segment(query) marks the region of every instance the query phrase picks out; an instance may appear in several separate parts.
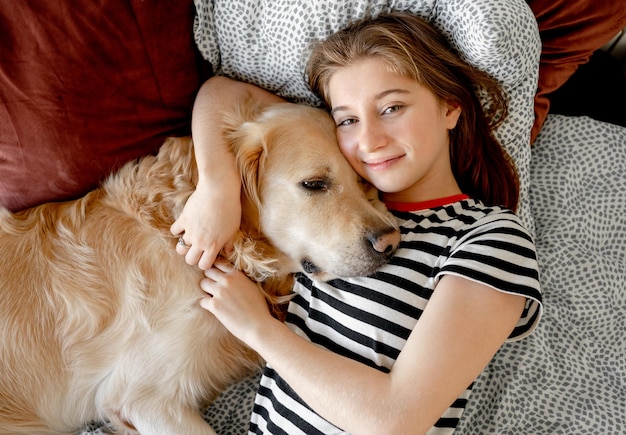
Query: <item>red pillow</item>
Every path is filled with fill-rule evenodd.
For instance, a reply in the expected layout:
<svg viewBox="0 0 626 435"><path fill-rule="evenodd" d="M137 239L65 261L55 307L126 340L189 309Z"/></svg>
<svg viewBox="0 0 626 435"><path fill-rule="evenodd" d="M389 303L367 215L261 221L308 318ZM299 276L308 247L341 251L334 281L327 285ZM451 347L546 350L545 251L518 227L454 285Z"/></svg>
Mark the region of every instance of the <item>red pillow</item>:
<svg viewBox="0 0 626 435"><path fill-rule="evenodd" d="M567 81L580 65L588 62L593 52L605 45L626 26L626 7L622 1L574 0L526 0L536 17L542 42L542 51L540 60L538 89L535 101L535 122L531 135L531 142L535 139L549 111L549 101L547 95L556 90Z"/></svg>
<svg viewBox="0 0 626 435"><path fill-rule="evenodd" d="M196 51L192 33L195 10L192 0L161 1L129 0L107 0L77 3L73 0L0 2L0 27L3 33L0 48L0 205L16 210L44 202L74 198L97 186L104 177L125 162L156 151L166 136L189 134L192 102L200 85L208 76L209 69Z"/></svg>

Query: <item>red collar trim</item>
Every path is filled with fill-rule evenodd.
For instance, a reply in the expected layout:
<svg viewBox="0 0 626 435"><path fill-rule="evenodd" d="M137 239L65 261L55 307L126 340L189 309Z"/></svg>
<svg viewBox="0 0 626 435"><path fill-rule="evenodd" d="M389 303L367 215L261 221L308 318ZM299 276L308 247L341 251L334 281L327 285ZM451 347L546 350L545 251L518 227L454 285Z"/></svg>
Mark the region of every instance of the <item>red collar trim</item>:
<svg viewBox="0 0 626 435"><path fill-rule="evenodd" d="M404 202L384 202L388 209L403 212L407 212L430 209L454 203L462 200L469 199L469 196L465 194L458 194L448 197L442 198L419 202L406 203Z"/></svg>

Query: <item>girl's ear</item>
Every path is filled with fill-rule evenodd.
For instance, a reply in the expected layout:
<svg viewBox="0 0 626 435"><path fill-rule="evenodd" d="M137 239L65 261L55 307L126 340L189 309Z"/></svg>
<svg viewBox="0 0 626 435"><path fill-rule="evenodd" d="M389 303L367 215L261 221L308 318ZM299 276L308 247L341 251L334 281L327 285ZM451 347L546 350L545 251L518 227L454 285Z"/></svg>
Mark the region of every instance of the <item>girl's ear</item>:
<svg viewBox="0 0 626 435"><path fill-rule="evenodd" d="M461 107L458 102L452 101L444 102L446 125L449 131L450 130L454 129L456 126L461 113Z"/></svg>

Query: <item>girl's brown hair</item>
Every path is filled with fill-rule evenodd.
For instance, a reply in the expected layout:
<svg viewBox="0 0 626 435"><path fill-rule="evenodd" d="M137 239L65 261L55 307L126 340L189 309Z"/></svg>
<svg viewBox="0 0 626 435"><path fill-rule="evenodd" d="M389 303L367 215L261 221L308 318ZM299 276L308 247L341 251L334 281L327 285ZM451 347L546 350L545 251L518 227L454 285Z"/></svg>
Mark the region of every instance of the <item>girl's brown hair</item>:
<svg viewBox="0 0 626 435"><path fill-rule="evenodd" d="M429 89L441 100L458 104L461 108L461 114L456 126L450 133L450 150L452 171L462 192L489 205L502 205L513 210L517 208L519 193L519 180L514 164L493 133L494 129L503 122L508 113L506 98L497 81L484 72L470 66L459 58L452 50L443 36L428 22L416 16L402 13L386 13L376 17L357 21L346 28L333 34L314 48L307 66L308 81L311 88L330 108L330 99L327 92L329 79L337 70L350 65L364 58L376 57L384 60L392 71L411 78ZM479 93L487 102L484 108L480 102Z"/></svg>

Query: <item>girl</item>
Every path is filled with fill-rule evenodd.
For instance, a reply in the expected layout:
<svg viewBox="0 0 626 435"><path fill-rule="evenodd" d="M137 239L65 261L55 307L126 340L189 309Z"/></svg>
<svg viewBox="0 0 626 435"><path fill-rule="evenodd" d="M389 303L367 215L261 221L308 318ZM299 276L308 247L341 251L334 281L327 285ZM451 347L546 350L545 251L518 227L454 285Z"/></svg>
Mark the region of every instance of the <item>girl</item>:
<svg viewBox="0 0 626 435"><path fill-rule="evenodd" d="M406 14L386 14L363 20L335 34L314 49L307 68L311 88L323 98L335 121L340 148L355 170L379 189L381 197L401 223L402 241L394 259L372 276L319 282L299 275L285 324L272 318L254 284L230 265L219 261L206 271L200 287L208 294L200 304L219 318L231 332L259 352L267 364L255 402L250 429L251 433L313 434L318 433L393 434L452 433L459 422L474 381L505 340L521 339L533 330L542 312L534 243L513 212L517 204L518 186L515 168L491 132L506 115L506 104L496 81L465 64L453 54L442 37L427 21ZM201 201L230 201L223 219L226 236L233 233L238 214L239 179L230 155L220 145L211 147L211 160L206 146L197 151L204 176L180 219L171 228L176 235L184 230L186 246L176 248L191 264L210 265L227 237L201 231L196 223L207 212ZM200 130L220 120L216 108L247 94L272 104L280 99L257 88L223 79L210 79L200 93L194 112L195 139L208 137L209 130ZM489 97L489 109L484 111L476 94L478 89ZM209 161L220 162L221 170L217 175L208 169ZM211 185L208 176L222 178L217 185Z"/></svg>

